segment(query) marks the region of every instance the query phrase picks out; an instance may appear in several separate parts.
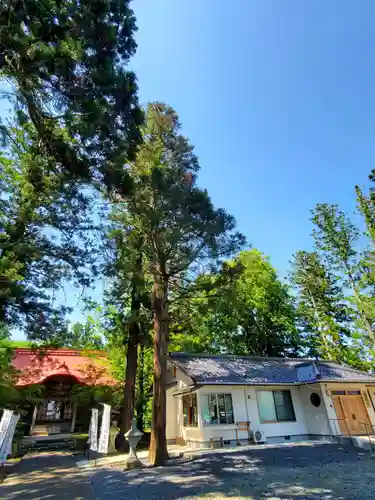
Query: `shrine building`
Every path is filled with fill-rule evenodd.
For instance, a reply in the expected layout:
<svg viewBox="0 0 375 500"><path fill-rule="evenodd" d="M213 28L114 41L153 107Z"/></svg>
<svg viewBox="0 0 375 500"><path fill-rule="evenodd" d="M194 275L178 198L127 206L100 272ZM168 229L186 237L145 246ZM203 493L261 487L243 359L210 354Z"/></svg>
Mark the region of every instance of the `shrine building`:
<svg viewBox="0 0 375 500"><path fill-rule="evenodd" d="M74 386L114 387L119 383L111 377L109 364L106 355L103 351L85 351L73 349L49 349L37 350L30 348L16 348L11 364L18 372L16 387L42 385L41 401L34 405L25 419L29 427L28 436L46 436L64 434L71 434L77 432L87 432L90 418L90 409L85 401L81 403L72 397Z"/></svg>

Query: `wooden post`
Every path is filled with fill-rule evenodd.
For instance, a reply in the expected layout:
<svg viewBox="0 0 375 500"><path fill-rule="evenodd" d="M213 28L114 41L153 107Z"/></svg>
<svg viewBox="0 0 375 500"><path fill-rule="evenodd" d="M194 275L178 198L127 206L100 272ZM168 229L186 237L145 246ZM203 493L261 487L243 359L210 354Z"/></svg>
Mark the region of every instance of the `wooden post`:
<svg viewBox="0 0 375 500"><path fill-rule="evenodd" d="M30 428L29 435L31 436L34 429L37 415L38 411L38 406L40 405L35 405L32 418L32 422Z"/></svg>
<svg viewBox="0 0 375 500"><path fill-rule="evenodd" d="M73 404L73 412L71 428L71 433L74 433L75 426L76 420L77 407L77 403L75 401Z"/></svg>
<svg viewBox="0 0 375 500"><path fill-rule="evenodd" d="M235 431L236 433L236 445L238 446L242 445L241 444L239 440L238 428L239 424L237 421L237 426Z"/></svg>

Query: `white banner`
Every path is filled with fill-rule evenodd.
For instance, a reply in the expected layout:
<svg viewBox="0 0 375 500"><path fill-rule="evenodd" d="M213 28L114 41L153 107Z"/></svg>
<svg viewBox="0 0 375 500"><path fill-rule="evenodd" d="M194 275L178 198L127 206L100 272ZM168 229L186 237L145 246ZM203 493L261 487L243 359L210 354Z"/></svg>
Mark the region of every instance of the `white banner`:
<svg viewBox="0 0 375 500"><path fill-rule="evenodd" d="M88 439L89 449L93 451L97 451L98 429L98 409L92 409L91 419L90 422L89 435Z"/></svg>
<svg viewBox="0 0 375 500"><path fill-rule="evenodd" d="M105 454L108 453L109 432L110 428L110 424L111 406L106 404L103 404L104 409L103 412L101 425L99 442L98 451Z"/></svg>
<svg viewBox="0 0 375 500"><path fill-rule="evenodd" d="M1 448L6 435L6 433L10 423L12 415L13 415L13 411L9 410L4 410L3 413L0 423L0 448Z"/></svg>
<svg viewBox="0 0 375 500"><path fill-rule="evenodd" d="M4 463L7 457L12 451L12 443L15 430L18 421L21 416L12 412L11 416L10 421L5 434L4 438L0 447L0 466Z"/></svg>

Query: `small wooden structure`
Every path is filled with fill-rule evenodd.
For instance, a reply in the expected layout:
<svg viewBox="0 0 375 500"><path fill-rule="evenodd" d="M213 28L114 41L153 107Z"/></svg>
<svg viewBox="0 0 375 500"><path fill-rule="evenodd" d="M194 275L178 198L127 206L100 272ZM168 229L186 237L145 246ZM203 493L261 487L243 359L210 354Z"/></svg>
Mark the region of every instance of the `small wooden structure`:
<svg viewBox="0 0 375 500"><path fill-rule="evenodd" d="M239 447L241 444L239 438L239 432L242 431L246 431L248 435L248 440L249 444L252 442L250 426L250 422L246 422L242 421L241 422L237 422L236 433L236 443Z"/></svg>

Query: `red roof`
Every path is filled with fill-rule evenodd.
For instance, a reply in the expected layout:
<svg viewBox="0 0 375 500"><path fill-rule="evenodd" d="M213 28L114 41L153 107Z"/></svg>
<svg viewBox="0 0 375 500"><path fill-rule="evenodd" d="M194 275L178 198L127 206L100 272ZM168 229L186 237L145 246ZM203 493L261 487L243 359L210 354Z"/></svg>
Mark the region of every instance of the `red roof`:
<svg viewBox="0 0 375 500"><path fill-rule="evenodd" d="M42 383L48 378L52 376L71 376L75 378L79 384L86 385L108 385L112 386L118 383L110 374L110 367L106 355L100 351L84 351L69 349L51 349L37 350L29 348L16 348L12 361L12 365L20 372L16 386L21 386Z"/></svg>

